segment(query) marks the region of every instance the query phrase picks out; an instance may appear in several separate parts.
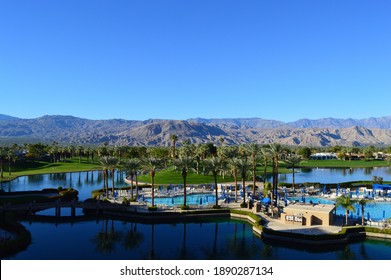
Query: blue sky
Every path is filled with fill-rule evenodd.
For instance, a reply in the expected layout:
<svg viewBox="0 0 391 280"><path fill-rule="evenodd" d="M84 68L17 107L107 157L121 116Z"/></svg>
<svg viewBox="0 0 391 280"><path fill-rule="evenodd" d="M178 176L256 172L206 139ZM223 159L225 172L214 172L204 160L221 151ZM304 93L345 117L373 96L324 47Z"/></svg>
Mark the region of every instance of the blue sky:
<svg viewBox="0 0 391 280"><path fill-rule="evenodd" d="M195 117L215 118L234 117L257 117L287 121L292 121L302 118L360 118L389 116L391 100L391 1L326 0L93 0L0 0L0 113L20 117L31 118L49 114L71 115L93 119L121 118L142 120L151 118L180 119Z"/></svg>

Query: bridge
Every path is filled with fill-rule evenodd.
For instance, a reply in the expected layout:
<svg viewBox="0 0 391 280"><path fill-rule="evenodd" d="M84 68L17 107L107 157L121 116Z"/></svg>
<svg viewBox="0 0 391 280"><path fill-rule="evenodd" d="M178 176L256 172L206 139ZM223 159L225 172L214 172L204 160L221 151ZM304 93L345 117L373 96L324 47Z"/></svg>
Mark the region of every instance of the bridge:
<svg viewBox="0 0 391 280"><path fill-rule="evenodd" d="M33 203L33 202L26 204L7 204L0 207L0 212L15 212L24 213L29 215L33 215L37 212L45 210L55 208L55 217L61 217L61 208L71 208L71 217L75 217L77 208L85 210L96 211L96 213L103 211L126 211L131 210L136 211L133 207L125 205L113 203L105 203L98 200L97 202L90 202L68 201L63 202L59 201L42 203Z"/></svg>

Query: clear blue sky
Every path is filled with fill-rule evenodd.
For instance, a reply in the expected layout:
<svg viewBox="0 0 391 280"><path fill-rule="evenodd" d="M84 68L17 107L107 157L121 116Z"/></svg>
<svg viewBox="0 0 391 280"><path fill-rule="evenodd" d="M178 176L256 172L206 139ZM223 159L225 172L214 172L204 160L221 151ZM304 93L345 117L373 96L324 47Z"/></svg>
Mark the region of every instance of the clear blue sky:
<svg viewBox="0 0 391 280"><path fill-rule="evenodd" d="M30 118L50 114L71 115L93 119L121 118L142 120L150 118L183 119L194 117L218 118L229 117L257 117L287 121L308 118L336 117L341 118L358 118L391 116L391 1L383 0L191 0L0 0L0 113L19 117Z"/></svg>

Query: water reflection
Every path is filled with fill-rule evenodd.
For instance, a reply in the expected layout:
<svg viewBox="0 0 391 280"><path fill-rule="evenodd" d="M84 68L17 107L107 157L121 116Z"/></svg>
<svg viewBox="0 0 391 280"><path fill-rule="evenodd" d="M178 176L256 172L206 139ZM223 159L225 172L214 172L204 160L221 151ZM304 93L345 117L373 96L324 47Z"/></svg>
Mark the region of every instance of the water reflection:
<svg viewBox="0 0 391 280"><path fill-rule="evenodd" d="M323 250L310 251L300 246L285 246L280 243L274 244L265 242L254 234L250 225L244 222L226 219L215 221L205 220L195 223L157 224L147 224L131 221L118 221L110 219L105 219L97 221L79 222L71 224L56 224L33 222L30 225L27 221L22 224L31 232L34 241L26 250L16 255L12 259L82 259L171 259L289 259L296 259L300 260L311 259L391 259L391 242L374 241L369 240L335 248L328 247Z"/></svg>

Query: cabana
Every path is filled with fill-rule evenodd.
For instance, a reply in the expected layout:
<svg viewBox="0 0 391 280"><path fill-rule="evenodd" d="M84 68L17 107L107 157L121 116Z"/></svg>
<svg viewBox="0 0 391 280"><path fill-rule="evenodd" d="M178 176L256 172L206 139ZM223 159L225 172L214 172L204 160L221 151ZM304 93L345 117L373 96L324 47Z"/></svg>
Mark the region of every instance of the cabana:
<svg viewBox="0 0 391 280"><path fill-rule="evenodd" d="M380 191L384 197L385 196L387 195L390 190L391 192L391 185L385 184L373 184L373 190L374 192L378 192L380 197Z"/></svg>

